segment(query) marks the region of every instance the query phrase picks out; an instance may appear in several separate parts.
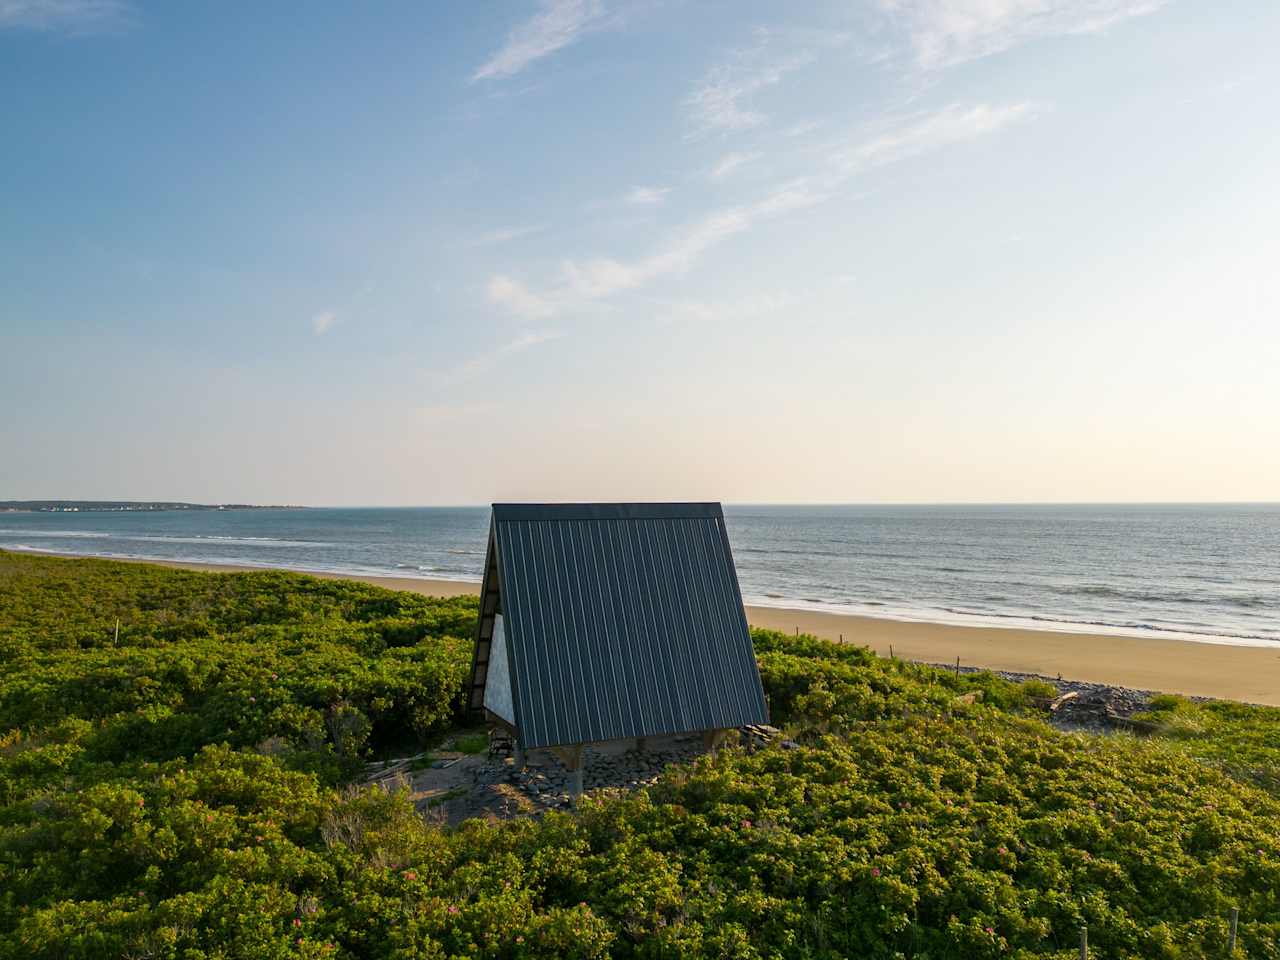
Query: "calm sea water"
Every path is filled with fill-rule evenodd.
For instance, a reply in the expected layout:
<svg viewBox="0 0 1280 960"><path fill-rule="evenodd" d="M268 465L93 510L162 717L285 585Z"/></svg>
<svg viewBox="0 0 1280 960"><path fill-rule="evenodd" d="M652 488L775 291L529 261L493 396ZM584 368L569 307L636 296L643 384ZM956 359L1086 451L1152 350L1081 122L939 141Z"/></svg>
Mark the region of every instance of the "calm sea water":
<svg viewBox="0 0 1280 960"><path fill-rule="evenodd" d="M920 620L1171 636L1221 643L1280 644L1280 505L1209 506L727 506L727 524L747 602ZM0 548L459 580L479 580L488 525L487 508L332 509L142 513L0 514Z"/></svg>

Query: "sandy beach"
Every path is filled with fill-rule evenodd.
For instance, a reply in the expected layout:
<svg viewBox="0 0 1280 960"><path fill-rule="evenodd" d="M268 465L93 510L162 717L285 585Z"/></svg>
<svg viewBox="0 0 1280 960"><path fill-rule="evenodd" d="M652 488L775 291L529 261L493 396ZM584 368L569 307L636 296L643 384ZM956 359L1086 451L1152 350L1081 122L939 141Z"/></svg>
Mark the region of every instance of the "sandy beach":
<svg viewBox="0 0 1280 960"><path fill-rule="evenodd" d="M1280 648L1233 646L1169 639L916 622L786 608L747 606L748 620L755 626L802 633L869 646L878 653L921 662L953 664L958 656L963 665L1136 688L1280 706ZM309 573L325 579L351 580L433 596L458 596L478 593L480 584L445 580ZM228 572L255 568L163 561L128 561L215 572Z"/></svg>

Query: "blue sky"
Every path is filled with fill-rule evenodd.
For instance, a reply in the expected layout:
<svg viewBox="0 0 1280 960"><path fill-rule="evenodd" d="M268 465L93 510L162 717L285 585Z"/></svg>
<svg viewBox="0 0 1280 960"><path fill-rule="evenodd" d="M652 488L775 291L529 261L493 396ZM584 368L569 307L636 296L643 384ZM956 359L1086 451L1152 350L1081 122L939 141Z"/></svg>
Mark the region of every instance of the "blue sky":
<svg viewBox="0 0 1280 960"><path fill-rule="evenodd" d="M727 501L894 502L1280 499L1280 112L1280 6L1270 2L1123 0L874 0L843 4L572 0L508 3L165 4L119 0L0 0L0 497L169 498L346 504L476 503L496 499L722 499Z"/></svg>

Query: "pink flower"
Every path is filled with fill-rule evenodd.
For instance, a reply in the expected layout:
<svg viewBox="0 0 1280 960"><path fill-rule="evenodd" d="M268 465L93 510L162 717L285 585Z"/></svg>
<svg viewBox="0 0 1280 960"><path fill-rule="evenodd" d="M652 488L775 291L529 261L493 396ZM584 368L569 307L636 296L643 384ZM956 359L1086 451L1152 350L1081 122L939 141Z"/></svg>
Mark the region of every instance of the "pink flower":
<svg viewBox="0 0 1280 960"><path fill-rule="evenodd" d="M752 821L745 819L741 821L741 826L745 829L752 829Z"/></svg>
<svg viewBox="0 0 1280 960"><path fill-rule="evenodd" d="M249 700L251 702L255 702L256 704L256 697L250 695Z"/></svg>
<svg viewBox="0 0 1280 960"><path fill-rule="evenodd" d="M292 922L295 928L302 926L302 922L300 918L295 918Z"/></svg>
<svg viewBox="0 0 1280 960"><path fill-rule="evenodd" d="M871 875L874 877L878 877L882 874L878 867L873 867L871 870Z"/></svg>
<svg viewBox="0 0 1280 960"><path fill-rule="evenodd" d="M274 680L278 679L278 674L274 673L271 674L271 679Z"/></svg>
<svg viewBox="0 0 1280 960"><path fill-rule="evenodd" d="M1003 846L1001 846L998 851L999 855L1003 855L1007 853L1007 849Z"/></svg>
<svg viewBox="0 0 1280 960"><path fill-rule="evenodd" d="M460 912L458 907L455 905L449 905L447 912L452 915L456 915Z"/></svg>
<svg viewBox="0 0 1280 960"><path fill-rule="evenodd" d="M990 935L995 933L994 929L990 926L985 927L985 932Z"/></svg>
<svg viewBox="0 0 1280 960"><path fill-rule="evenodd" d="M416 871L408 870L403 872L403 877L407 880L412 881L417 879Z"/></svg>

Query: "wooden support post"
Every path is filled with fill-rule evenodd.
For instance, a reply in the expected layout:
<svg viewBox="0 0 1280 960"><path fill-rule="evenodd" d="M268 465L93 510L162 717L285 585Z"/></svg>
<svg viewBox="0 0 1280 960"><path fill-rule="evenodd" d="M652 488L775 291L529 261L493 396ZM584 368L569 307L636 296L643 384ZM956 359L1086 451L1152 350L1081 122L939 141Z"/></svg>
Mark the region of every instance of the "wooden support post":
<svg viewBox="0 0 1280 960"><path fill-rule="evenodd" d="M1080 950L1079 954L1080 960L1088 960L1088 931L1087 926L1080 927Z"/></svg>
<svg viewBox="0 0 1280 960"><path fill-rule="evenodd" d="M515 742L513 746L513 762L516 770L523 770L526 765L526 759L525 750L519 742Z"/></svg>
<svg viewBox="0 0 1280 960"><path fill-rule="evenodd" d="M1233 956L1235 951L1237 935L1238 919L1239 912L1237 907L1232 907L1230 911L1228 951L1228 956Z"/></svg>
<svg viewBox="0 0 1280 960"><path fill-rule="evenodd" d="M642 737L638 737L636 740L636 744L635 748L638 753L643 753L646 749L646 738Z"/></svg>
<svg viewBox="0 0 1280 960"><path fill-rule="evenodd" d="M584 786L584 762L585 744L576 744L569 748L568 764L571 775L569 787L570 801L573 805L577 805L582 795Z"/></svg>
<svg viewBox="0 0 1280 960"><path fill-rule="evenodd" d="M552 748L554 752L564 765L569 774L569 788L570 802L576 806L583 792L584 786L584 779L583 772L585 764L584 759L586 744L579 743L570 745Z"/></svg>
<svg viewBox="0 0 1280 960"><path fill-rule="evenodd" d="M716 752L722 744L727 731L723 729L709 730L703 732L704 749L710 752Z"/></svg>

